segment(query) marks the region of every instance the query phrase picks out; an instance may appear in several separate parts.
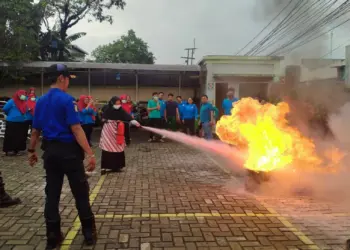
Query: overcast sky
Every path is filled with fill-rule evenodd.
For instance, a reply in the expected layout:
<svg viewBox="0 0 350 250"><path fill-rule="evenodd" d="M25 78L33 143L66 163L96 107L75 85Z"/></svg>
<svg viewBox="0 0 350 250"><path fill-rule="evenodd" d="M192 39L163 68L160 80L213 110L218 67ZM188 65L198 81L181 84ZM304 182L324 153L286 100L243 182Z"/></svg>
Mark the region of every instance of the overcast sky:
<svg viewBox="0 0 350 250"><path fill-rule="evenodd" d="M184 60L180 57L187 55L183 48L192 47L194 37L198 48L195 55L197 63L204 55L230 55L234 54L255 36L283 7L284 0L146 0L126 0L127 5L124 10L112 10L111 12L114 17L114 24L94 22L89 23L84 19L71 29L69 33L84 31L88 35L75 43L89 53L99 45L106 44L117 39L131 29L135 30L137 36L146 41L157 59L156 64L183 64ZM302 49L304 56L313 57L321 56L330 50L330 40L328 35ZM334 35L333 48L347 41L348 37L344 32L336 31ZM345 49L342 48L333 52L333 58L343 58ZM264 7L260 4L264 1ZM281 1L280 5L276 4Z"/></svg>

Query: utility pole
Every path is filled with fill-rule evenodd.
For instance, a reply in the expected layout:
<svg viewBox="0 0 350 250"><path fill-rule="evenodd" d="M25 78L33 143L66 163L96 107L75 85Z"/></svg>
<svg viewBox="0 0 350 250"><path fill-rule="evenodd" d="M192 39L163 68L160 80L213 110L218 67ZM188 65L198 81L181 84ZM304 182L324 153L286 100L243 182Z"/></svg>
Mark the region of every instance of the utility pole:
<svg viewBox="0 0 350 250"><path fill-rule="evenodd" d="M332 60L333 56L333 31L331 31L330 44L330 57Z"/></svg>
<svg viewBox="0 0 350 250"><path fill-rule="evenodd" d="M346 88L350 88L350 73L349 75L350 71L350 45L349 45L347 46L346 47L346 51L345 58L346 62L345 71L345 84Z"/></svg>
<svg viewBox="0 0 350 250"><path fill-rule="evenodd" d="M189 65L189 61L190 62L192 66L193 62L194 58L195 60L194 56L196 48L197 49L195 45L195 38L194 40L193 47L191 48L185 48L185 51L187 51L187 57L180 57L186 60L185 61L186 65ZM191 57L190 55L191 52Z"/></svg>

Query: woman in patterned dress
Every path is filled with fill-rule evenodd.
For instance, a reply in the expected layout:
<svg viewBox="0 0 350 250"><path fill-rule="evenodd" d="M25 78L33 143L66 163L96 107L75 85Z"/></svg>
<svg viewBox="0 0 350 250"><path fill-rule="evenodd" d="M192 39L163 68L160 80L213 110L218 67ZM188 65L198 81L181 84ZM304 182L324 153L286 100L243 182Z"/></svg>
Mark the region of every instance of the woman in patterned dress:
<svg viewBox="0 0 350 250"><path fill-rule="evenodd" d="M109 102L106 110L103 114L102 120L103 124L100 141L100 147L102 151L101 162L101 174L105 174L106 170L110 170L113 172L120 172L125 166L125 154L124 150L126 145L125 140L124 133L120 133L120 126L124 126L124 122L130 122L136 126L141 126L137 121L133 120L131 116L125 110L121 108L121 101L119 97L114 96ZM124 139L120 140L121 136Z"/></svg>

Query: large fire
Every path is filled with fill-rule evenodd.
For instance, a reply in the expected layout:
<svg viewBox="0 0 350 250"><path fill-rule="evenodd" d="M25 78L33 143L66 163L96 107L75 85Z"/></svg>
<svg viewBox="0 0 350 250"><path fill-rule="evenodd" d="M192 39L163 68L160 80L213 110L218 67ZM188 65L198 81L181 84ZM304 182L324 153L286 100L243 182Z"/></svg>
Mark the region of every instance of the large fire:
<svg viewBox="0 0 350 250"><path fill-rule="evenodd" d="M216 133L222 141L235 146L240 149L247 151L247 158L244 167L257 172L268 172L285 168L288 166L298 166L304 168L317 168L325 161L317 155L314 142L310 139L303 136L299 130L291 126L286 118L289 111L289 105L284 102L274 105L269 103L261 104L256 100L251 98L244 98L236 103L231 116L223 116L218 122L216 128ZM331 154L335 154L339 155L336 150L332 150Z"/></svg>

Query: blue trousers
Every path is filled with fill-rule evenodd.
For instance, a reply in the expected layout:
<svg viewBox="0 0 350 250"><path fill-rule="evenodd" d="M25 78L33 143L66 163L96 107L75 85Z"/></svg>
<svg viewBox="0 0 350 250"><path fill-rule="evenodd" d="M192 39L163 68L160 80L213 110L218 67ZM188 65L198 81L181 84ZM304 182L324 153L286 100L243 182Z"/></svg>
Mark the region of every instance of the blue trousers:
<svg viewBox="0 0 350 250"><path fill-rule="evenodd" d="M211 127L210 122L204 122L202 123L202 127L204 134L204 138L208 140L212 140L213 138L212 129L212 125Z"/></svg>

